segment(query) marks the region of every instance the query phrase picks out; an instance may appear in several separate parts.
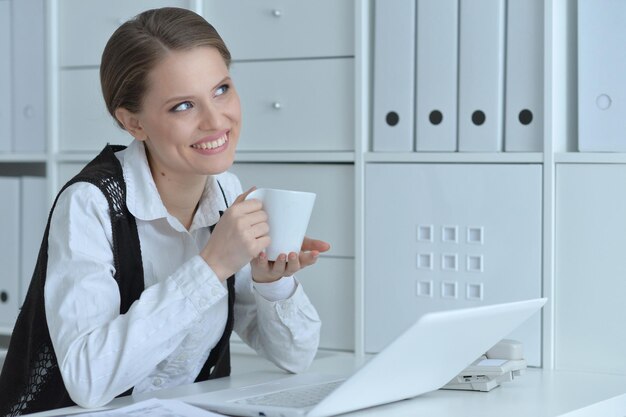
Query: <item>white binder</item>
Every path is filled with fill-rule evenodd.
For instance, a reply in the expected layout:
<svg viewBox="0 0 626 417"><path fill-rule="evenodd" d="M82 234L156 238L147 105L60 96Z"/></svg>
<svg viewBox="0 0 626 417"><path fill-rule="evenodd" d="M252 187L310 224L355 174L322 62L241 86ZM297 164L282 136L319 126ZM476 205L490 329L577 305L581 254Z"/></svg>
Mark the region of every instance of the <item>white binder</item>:
<svg viewBox="0 0 626 417"><path fill-rule="evenodd" d="M2 268L0 275L0 326L12 327L17 317L19 302L19 259L20 237L19 233L20 225L20 180L16 177L0 176L0 194L3 200L0 206L0 264Z"/></svg>
<svg viewBox="0 0 626 417"><path fill-rule="evenodd" d="M21 218L21 254L20 258L21 270L21 279L19 297L19 305L21 306L29 286L35 266L47 222L47 216L51 205L48 199L48 195L46 191L46 177L25 176L21 178L21 211L23 214Z"/></svg>
<svg viewBox="0 0 626 417"><path fill-rule="evenodd" d="M10 57L11 49L11 39L10 2L7 0L0 0L0 153L12 152L11 127L11 99L12 95L11 90L11 61Z"/></svg>
<svg viewBox="0 0 626 417"><path fill-rule="evenodd" d="M459 67L459 151L501 151L503 139L503 99L504 77L504 22L505 4L504 0L460 0Z"/></svg>
<svg viewBox="0 0 626 417"><path fill-rule="evenodd" d="M626 80L626 57L624 53L624 41L626 37L626 2L617 0L578 0L578 134L580 151L609 151L622 152L626 151Z"/></svg>
<svg viewBox="0 0 626 417"><path fill-rule="evenodd" d="M12 2L12 6L13 66L13 107L13 152L44 153L46 148L45 111L45 63L44 32L46 25L44 14L44 0L20 0Z"/></svg>
<svg viewBox="0 0 626 417"><path fill-rule="evenodd" d="M505 115L504 146L506 151L540 152L543 148L543 95L544 11L544 0L508 0L507 7L506 34L506 82Z"/></svg>
<svg viewBox="0 0 626 417"><path fill-rule="evenodd" d="M396 0L392 1L376 0L375 5L375 16L374 81L373 103L374 101L373 151L413 151L414 76L415 58L415 0Z"/></svg>
<svg viewBox="0 0 626 417"><path fill-rule="evenodd" d="M457 143L458 45L458 0L417 0L417 51L416 86L415 147L417 151L457 151Z"/></svg>

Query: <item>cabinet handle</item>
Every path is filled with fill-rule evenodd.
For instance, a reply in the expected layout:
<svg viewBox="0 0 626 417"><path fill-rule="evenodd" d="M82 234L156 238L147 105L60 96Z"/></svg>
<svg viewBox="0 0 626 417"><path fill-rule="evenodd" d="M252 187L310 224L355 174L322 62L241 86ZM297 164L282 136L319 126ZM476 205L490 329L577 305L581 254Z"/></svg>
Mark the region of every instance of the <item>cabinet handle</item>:
<svg viewBox="0 0 626 417"><path fill-rule="evenodd" d="M277 9L273 9L272 11L272 15L277 18L281 17L282 15L282 14L281 10Z"/></svg>
<svg viewBox="0 0 626 417"><path fill-rule="evenodd" d="M282 107L281 103L279 102L273 102L272 107L277 110L280 110Z"/></svg>

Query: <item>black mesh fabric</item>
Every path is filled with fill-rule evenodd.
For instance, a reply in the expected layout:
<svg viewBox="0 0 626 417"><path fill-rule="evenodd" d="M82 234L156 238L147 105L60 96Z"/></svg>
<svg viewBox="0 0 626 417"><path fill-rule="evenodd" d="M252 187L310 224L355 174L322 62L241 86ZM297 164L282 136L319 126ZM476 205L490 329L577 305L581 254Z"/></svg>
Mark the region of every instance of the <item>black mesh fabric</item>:
<svg viewBox="0 0 626 417"><path fill-rule="evenodd" d="M14 416L74 405L64 385L50 338L44 304L44 288L47 267L48 237L51 216L58 199L58 194L49 217L30 286L11 337L9 348L0 377L0 416ZM107 145L102 152L77 175L64 186L59 194L69 186L79 181L93 183L102 191L108 201L112 228L114 261L116 273L115 278L120 290L120 313L125 314L144 289L144 282L140 244L135 220L126 207L126 190L121 166L114 152L122 150L123 146ZM227 326L219 342L212 351L199 376L198 381L230 375L229 338L233 328L234 276L228 279L229 303ZM131 389L119 396L131 394Z"/></svg>
<svg viewBox="0 0 626 417"><path fill-rule="evenodd" d="M49 345L42 345L33 362L33 366L30 371L27 388L21 394L18 400L11 408L7 414L13 416L20 415L27 412L28 404L35 400L40 392L42 391L50 378L53 374L53 368L57 366L54 358L54 354Z"/></svg>

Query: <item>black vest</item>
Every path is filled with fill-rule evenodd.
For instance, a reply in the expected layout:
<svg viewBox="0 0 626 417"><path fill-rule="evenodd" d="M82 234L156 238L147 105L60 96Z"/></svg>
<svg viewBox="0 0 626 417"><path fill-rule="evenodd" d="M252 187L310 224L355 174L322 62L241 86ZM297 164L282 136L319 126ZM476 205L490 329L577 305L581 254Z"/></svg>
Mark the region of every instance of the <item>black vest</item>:
<svg viewBox="0 0 626 417"><path fill-rule="evenodd" d="M94 184L102 191L108 201L112 227L115 278L120 290L120 314L126 313L133 302L139 298L144 288L144 280L140 245L135 218L126 207L126 186L123 178L122 167L114 153L125 147L109 145L76 176L66 184L56 198L50 214L30 285L10 340L9 348L0 377L0 416L13 416L75 405L64 386L49 334L44 305L44 286L46 278L48 251L48 236L51 216L59 196L69 185L80 181ZM233 325L233 309L235 297L234 275L227 280L228 290L228 316L225 330L197 377L196 382L230 375L230 359L229 340ZM119 396L131 394L131 389ZM226 198L222 189L225 202Z"/></svg>

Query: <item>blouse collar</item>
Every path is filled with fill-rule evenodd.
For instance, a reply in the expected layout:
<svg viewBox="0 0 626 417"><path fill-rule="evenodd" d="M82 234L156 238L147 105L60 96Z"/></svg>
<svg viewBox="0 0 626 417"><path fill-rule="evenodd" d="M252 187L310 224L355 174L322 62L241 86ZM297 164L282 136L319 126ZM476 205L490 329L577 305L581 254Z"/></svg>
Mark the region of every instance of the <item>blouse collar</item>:
<svg viewBox="0 0 626 417"><path fill-rule="evenodd" d="M169 214L162 201L150 170L143 142L134 139L126 149L116 154L122 165L126 187L126 204L131 214L140 220L149 221L160 219L166 219L172 227L179 231L185 231L184 226L173 216ZM226 203L216 177L209 176L200 200L199 205L193 220L190 232L196 229L207 227L216 223L220 216L219 212L226 210Z"/></svg>

